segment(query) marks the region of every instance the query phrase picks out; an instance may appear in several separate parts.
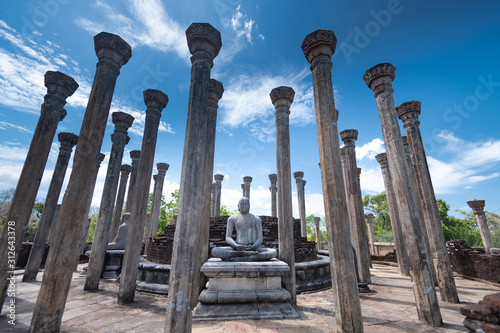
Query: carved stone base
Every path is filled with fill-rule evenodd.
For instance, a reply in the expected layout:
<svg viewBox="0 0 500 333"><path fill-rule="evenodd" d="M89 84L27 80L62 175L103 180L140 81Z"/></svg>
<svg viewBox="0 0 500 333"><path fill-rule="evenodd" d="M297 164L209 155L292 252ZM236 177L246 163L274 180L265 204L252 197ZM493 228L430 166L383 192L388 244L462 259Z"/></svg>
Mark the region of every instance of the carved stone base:
<svg viewBox="0 0 500 333"><path fill-rule="evenodd" d="M105 255L104 266L103 272L101 278L106 279L116 279L120 275L122 267L123 258L125 250L107 250ZM83 272L79 275L85 276L87 267L83 267ZM89 257L91 251L84 253Z"/></svg>

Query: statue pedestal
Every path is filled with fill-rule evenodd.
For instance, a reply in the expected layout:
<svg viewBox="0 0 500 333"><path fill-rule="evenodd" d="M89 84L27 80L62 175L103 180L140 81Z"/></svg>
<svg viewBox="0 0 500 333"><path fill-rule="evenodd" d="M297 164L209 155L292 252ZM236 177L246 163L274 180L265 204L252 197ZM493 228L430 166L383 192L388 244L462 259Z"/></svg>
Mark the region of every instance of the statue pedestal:
<svg viewBox="0 0 500 333"><path fill-rule="evenodd" d="M125 250L106 250L103 272L101 278L106 279L115 279L119 276L121 272L123 259ZM81 275L86 275L86 267L84 267ZM89 256L91 251L87 251L85 254Z"/></svg>
<svg viewBox="0 0 500 333"><path fill-rule="evenodd" d="M209 279L208 288L202 291L199 298L199 303L193 311L193 320L233 320L256 319L278 319L299 318L298 314L289 303L291 296L289 292L282 287L281 277L290 270L289 266L285 263L276 259L258 262L229 262L216 258L211 258L201 267L201 271Z"/></svg>

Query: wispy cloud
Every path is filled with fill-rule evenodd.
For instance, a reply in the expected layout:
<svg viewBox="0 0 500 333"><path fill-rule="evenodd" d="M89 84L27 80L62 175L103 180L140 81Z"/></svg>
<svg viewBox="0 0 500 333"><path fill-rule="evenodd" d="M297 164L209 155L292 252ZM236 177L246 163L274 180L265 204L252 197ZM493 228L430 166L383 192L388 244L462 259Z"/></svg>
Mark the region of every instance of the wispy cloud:
<svg viewBox="0 0 500 333"><path fill-rule="evenodd" d="M187 45L184 31L188 27L183 27L176 21L169 16L162 2L158 0L132 0L128 2L128 13L124 12L117 6L111 6L101 0L94 3L95 12L92 18L82 16L76 19L76 24L92 34L104 31L118 34L133 47L144 46L166 53L173 52L188 63L190 54Z"/></svg>
<svg viewBox="0 0 500 333"><path fill-rule="evenodd" d="M22 126L10 123L4 121L0 121L0 130L14 129L24 133L33 133L33 131L29 129L24 126Z"/></svg>

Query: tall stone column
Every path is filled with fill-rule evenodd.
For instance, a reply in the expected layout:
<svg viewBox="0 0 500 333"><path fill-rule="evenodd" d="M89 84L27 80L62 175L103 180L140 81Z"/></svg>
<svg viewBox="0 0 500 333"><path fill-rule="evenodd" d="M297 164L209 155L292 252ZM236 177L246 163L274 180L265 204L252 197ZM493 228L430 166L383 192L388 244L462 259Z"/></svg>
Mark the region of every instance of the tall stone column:
<svg viewBox="0 0 500 333"><path fill-rule="evenodd" d="M434 327L442 325L442 319L432 276L430 257L426 250L422 231L421 222L416 205L414 190L411 183L411 177L406 159L394 103L392 83L395 77L395 68L392 64L382 63L367 70L363 78L368 87L374 91L382 127L388 163L394 190L397 194L396 198L403 235L406 241L405 248L410 265L412 275L413 287L419 319L425 323Z"/></svg>
<svg viewBox="0 0 500 333"><path fill-rule="evenodd" d="M335 108L331 70L332 66L331 58L335 51L337 40L332 30L318 30L306 36L302 45L302 49L306 58L311 65L315 103L316 119L320 157L320 164L324 197L325 215L330 255L330 265L335 302L337 327L339 331L354 332L363 332L363 327L361 309L355 273L355 264L349 228L349 219L341 164L337 122L338 118L338 112Z"/></svg>
<svg viewBox="0 0 500 333"><path fill-rule="evenodd" d="M210 79L208 100L206 106L206 135L207 149L205 157L205 164L204 187L203 192L204 194L202 208L203 213L199 233L200 240L197 245L200 248L194 250L201 254L195 267L200 267L208 260L209 244L209 237L210 217L204 212L208 212L210 204L210 199L207 194L212 182L214 166L215 143L216 129L218 102L222 97L224 90L222 83L214 79ZM193 287L193 292L191 296L191 307L194 308L198 303L198 296L205 287L205 275L198 270L194 276ZM216 215L220 215L220 196L219 199L219 208ZM219 194L220 192L220 180L219 182ZM198 290L195 289L198 285Z"/></svg>
<svg viewBox="0 0 500 333"><path fill-rule="evenodd" d="M210 216L213 217L215 216L215 204L216 186L216 182L214 182L211 184L210 193L211 201L211 205Z"/></svg>
<svg viewBox="0 0 500 333"><path fill-rule="evenodd" d="M279 245L278 258L290 266L290 270L286 275L282 277L282 282L285 289L289 291L292 296L290 303L294 306L296 305L296 287L295 264L294 236L293 231L293 215L292 200L291 177L290 146L289 120L290 106L292 104L295 92L292 88L281 86L272 90L270 94L271 100L275 108L276 122L277 163L277 174L280 187L278 194L278 207L279 211L278 228L278 247Z"/></svg>
<svg viewBox="0 0 500 333"><path fill-rule="evenodd" d="M99 289L99 281L102 274L107 246L110 236L110 231L115 200L117 192L120 170L125 146L129 140L127 133L128 129L134 121L134 117L128 114L121 112L114 112L112 115L112 120L115 126L114 132L112 135L112 146L105 180L101 198L99 213L86 274L86 278L83 290L91 291Z"/></svg>
<svg viewBox="0 0 500 333"><path fill-rule="evenodd" d="M35 280L42 261L46 245L56 210L58 200L73 147L77 144L78 136L72 133L59 133L58 138L61 144L57 161L54 170L45 201L43 212L39 221L37 230L26 266L22 281L25 282L31 282Z"/></svg>
<svg viewBox="0 0 500 333"><path fill-rule="evenodd" d="M156 203L155 199L157 191L158 179L158 174L155 174L152 176L153 180L153 189L152 200L150 208L150 213L151 211L152 213L155 208ZM144 230L143 243L145 243L145 249L147 249L149 237L151 230L151 219L146 218ZM151 215L151 213L148 214Z"/></svg>
<svg viewBox="0 0 500 333"><path fill-rule="evenodd" d="M269 189L271 193L271 216L273 217L277 217L277 174L269 174L269 179L271 183L271 184Z"/></svg>
<svg viewBox="0 0 500 333"><path fill-rule="evenodd" d="M479 200L475 199L477 200L472 200L467 202L470 208L472 208L475 215L477 223L479 227L481 236L485 250L485 254L491 255L491 249L493 246L493 244L490 231L488 227L486 218L484 210L485 204L485 200Z"/></svg>
<svg viewBox="0 0 500 333"><path fill-rule="evenodd" d="M430 250L432 249L429 240L429 232L427 228L426 224L424 220L425 216L423 212L423 207L421 201L419 190L417 183L415 170L413 165L412 160L410 149L408 145L408 141L406 136L402 136L403 145L404 147L408 165L410 171L412 186L414 190L415 198L418 212L419 216L423 222L421 224L423 232L423 236L425 243L427 251L431 256L434 253ZM433 263L431 266L431 270L434 281L435 286L439 285L435 266ZM436 258L434 258L433 262L436 262Z"/></svg>
<svg viewBox="0 0 500 333"><path fill-rule="evenodd" d="M221 183L225 177L221 174L216 174L215 176L214 174L215 184L215 194L214 198L215 198L214 208L214 212L213 216L220 216L221 198Z"/></svg>
<svg viewBox="0 0 500 333"><path fill-rule="evenodd" d="M382 153L375 156L380 166L383 177L390 218L391 226L393 233L395 244L395 248L400 274L406 276L410 276L410 265L407 258L404 239L398 206L396 200L396 194L393 186L391 174L389 170L389 166L386 153Z"/></svg>
<svg viewBox="0 0 500 333"><path fill-rule="evenodd" d="M451 303L459 303L459 299L447 250L446 243L435 196L424 147L419 127L420 121L418 120L421 110L421 102L417 101L411 101L399 105L396 109L397 115L402 121L407 134L407 139L412 155L413 168L420 198L423 214L420 219L424 221L430 245L430 249L435 259L435 264L438 286L439 284L441 297L445 301Z"/></svg>
<svg viewBox="0 0 500 333"><path fill-rule="evenodd" d="M249 176L242 177L244 182L242 185L243 193L243 197L250 199L250 195L251 183L253 178Z"/></svg>
<svg viewBox="0 0 500 333"><path fill-rule="evenodd" d="M145 248L148 248L149 242L149 237L155 237L157 233L160 213L163 188L165 176L170 164L162 163L158 163L157 166L158 173L157 175L157 179L155 182L155 188L151 210L151 218L146 232L145 243Z"/></svg>
<svg viewBox="0 0 500 333"><path fill-rule="evenodd" d="M0 244L0 311L5 298L8 282L7 277L10 276L9 272L14 270L14 265L9 264L13 259L16 263L24 238L24 231L30 217L46 163L59 121L63 120L66 114L64 107L67 98L78 88L78 84L70 77L60 72L47 71L45 75L45 85L47 89L47 93L44 98L44 102L41 107L41 113L25 161L21 174L8 211L5 220L15 224L9 228L3 228ZM14 244L8 236L13 226L15 229L15 239ZM14 258L8 254L10 248L15 245L15 254Z"/></svg>
<svg viewBox="0 0 500 333"><path fill-rule="evenodd" d="M110 233L110 237L108 240L109 243L111 241L116 237L120 222L123 209L125 195L127 184L129 177L130 173L132 169L131 165L123 164L121 167L120 172L121 172L116 201L114 211Z"/></svg>
<svg viewBox="0 0 500 333"><path fill-rule="evenodd" d="M130 220L123 262L118 295L118 304L126 304L134 301L136 282L144 229L144 224L146 220L147 208L152 171L157 140L158 128L160 123L161 113L168 103L168 96L159 90L151 89L147 89L143 93L145 103L147 107L141 153L133 195Z"/></svg>
<svg viewBox="0 0 500 333"><path fill-rule="evenodd" d="M192 294L200 289L193 283L195 276L200 271L199 260L201 255L199 247L195 246L200 242L198 233L205 214L203 210L204 182L208 145L206 140L207 116L206 106L209 97L210 73L213 66L213 60L217 55L222 45L220 33L208 23L193 23L186 31L188 46L192 55L191 60L192 64L186 133L180 187L180 192L169 285L169 293L165 326L165 332L187 332L191 330Z"/></svg>
<svg viewBox="0 0 500 333"><path fill-rule="evenodd" d="M340 132L340 137L344 143L345 157L345 162L344 177L348 208L351 224L351 240L357 255L357 260L360 282L371 283L370 270L370 257L367 231L364 216L363 205L360 190L359 177L356 160L355 143L358 135L358 131L354 129L350 129Z"/></svg>
<svg viewBox="0 0 500 333"><path fill-rule="evenodd" d="M319 226L320 221L320 217L313 217L313 220L315 224L316 240L316 250L319 251L320 249L321 234L320 233L320 224Z"/></svg>
<svg viewBox="0 0 500 333"><path fill-rule="evenodd" d="M134 191L137 175L139 163L141 155L141 151L139 150L132 150L134 151L130 151L130 157L132 161L132 164L131 162L132 167L129 184L127 198L125 211L130 212L134 195Z"/></svg>
<svg viewBox="0 0 500 333"><path fill-rule="evenodd" d="M371 213L369 213L365 215L368 228L368 235L369 237L371 254L374 255L378 255L378 251L377 251L374 243L375 239L373 224L373 219L374 215Z"/></svg>
<svg viewBox="0 0 500 333"><path fill-rule="evenodd" d="M96 166L99 151L101 147L116 81L122 66L127 63L131 56L131 47L117 35L102 32L94 37L95 50L99 59L93 84L79 136L78 144L76 148L72 174L62 203L60 215L57 224L60 229L48 257L43 280L34 310L30 328L30 332L58 332L70 284L75 260L78 249L78 241L87 204L90 199L90 180Z"/></svg>
<svg viewBox="0 0 500 333"><path fill-rule="evenodd" d="M304 189L306 181L304 179L303 181L304 172L300 171L298 171L293 173L294 178L296 179L297 191L298 202L299 212L301 223L301 236L307 238L307 233L305 203L305 193Z"/></svg>

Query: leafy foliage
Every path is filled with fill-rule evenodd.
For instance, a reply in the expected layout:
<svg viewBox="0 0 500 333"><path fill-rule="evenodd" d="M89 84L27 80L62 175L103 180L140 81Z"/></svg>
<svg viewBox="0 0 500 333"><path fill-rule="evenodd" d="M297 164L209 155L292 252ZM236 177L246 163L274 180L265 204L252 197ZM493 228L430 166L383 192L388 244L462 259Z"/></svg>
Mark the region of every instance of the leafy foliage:
<svg viewBox="0 0 500 333"><path fill-rule="evenodd" d="M307 237L308 241L316 241L316 229L314 221L314 214L312 214L308 216L307 215L306 219ZM322 230L322 229L326 229L326 223L324 218L320 218L320 240L323 241L327 241L327 234L326 230Z"/></svg>
<svg viewBox="0 0 500 333"><path fill-rule="evenodd" d="M89 217L91 219L89 227L89 229L87 237L86 242L92 242L95 234L95 231L98 218L98 212L93 215Z"/></svg>
<svg viewBox="0 0 500 333"><path fill-rule="evenodd" d="M482 246L482 241L478 227L474 216L471 212L472 217L464 211L459 211L465 218L458 218L453 216L449 216L448 214L450 206L443 199L437 199L437 203L444 234L446 241L456 239L464 240L469 246Z"/></svg>
<svg viewBox="0 0 500 333"><path fill-rule="evenodd" d="M394 237L392 231L387 199L385 191L384 191L379 194L373 195L365 195L363 198L363 203L365 210L372 212L374 215L373 223L372 223L374 231L375 237L374 242L394 242Z"/></svg>
<svg viewBox="0 0 500 333"><path fill-rule="evenodd" d="M234 211L229 210L229 209L226 205L222 204L221 203L220 212L220 216L229 216L233 215L238 214L239 211L236 209L232 210Z"/></svg>

